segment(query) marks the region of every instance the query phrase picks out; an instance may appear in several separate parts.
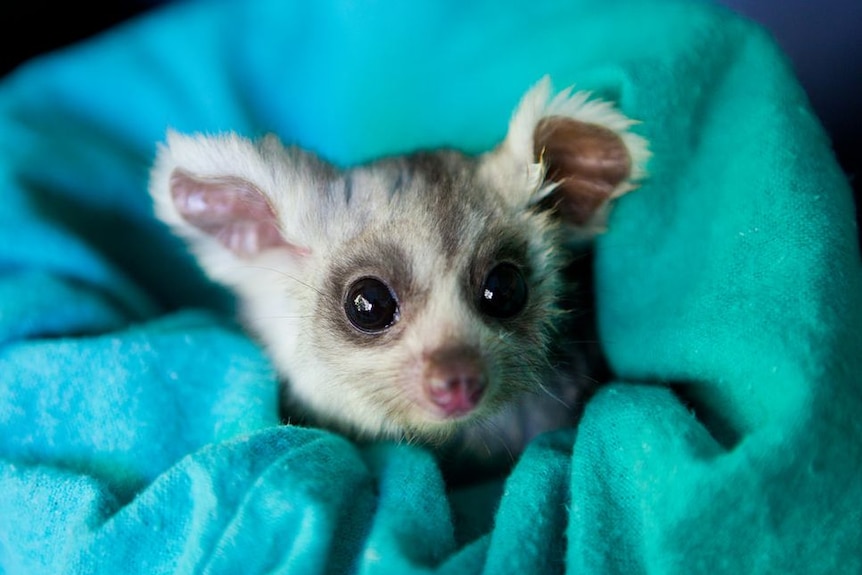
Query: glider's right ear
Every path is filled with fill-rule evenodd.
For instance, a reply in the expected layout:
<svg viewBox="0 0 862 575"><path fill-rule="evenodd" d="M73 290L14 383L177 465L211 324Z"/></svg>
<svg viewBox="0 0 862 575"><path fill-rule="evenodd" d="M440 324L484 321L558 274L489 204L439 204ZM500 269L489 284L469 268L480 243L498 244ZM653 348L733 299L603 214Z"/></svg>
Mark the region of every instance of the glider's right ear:
<svg viewBox="0 0 862 575"><path fill-rule="evenodd" d="M526 206L547 210L583 235L591 235L603 229L610 201L632 189L644 174L644 166L649 156L646 140L628 130L635 123L606 102L590 98L590 93L564 91L550 98L550 81L546 77L524 96L512 117L506 139L485 161L499 166L503 163L510 163L532 174L531 181L521 197L512 199Z"/></svg>

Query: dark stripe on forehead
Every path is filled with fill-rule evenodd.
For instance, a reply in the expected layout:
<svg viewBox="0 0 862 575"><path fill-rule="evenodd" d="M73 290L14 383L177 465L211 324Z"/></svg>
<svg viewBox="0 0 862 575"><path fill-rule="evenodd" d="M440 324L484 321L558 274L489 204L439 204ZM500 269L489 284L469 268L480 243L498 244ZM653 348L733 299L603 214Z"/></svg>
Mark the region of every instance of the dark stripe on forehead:
<svg viewBox="0 0 862 575"><path fill-rule="evenodd" d="M397 176L390 188L389 193L389 197L390 201L395 195L402 193L404 188L408 181L409 175L407 172L407 168L402 163L393 164L397 172Z"/></svg>
<svg viewBox="0 0 862 575"><path fill-rule="evenodd" d="M483 208L485 203L483 190L477 189L474 181L475 161L459 153L452 151L437 151L439 152L419 153L407 157L409 169L419 185L423 187L420 193L421 200L431 216L432 221L440 236L443 253L450 262L466 247L463 241L471 236L469 228L471 212Z"/></svg>
<svg viewBox="0 0 862 575"><path fill-rule="evenodd" d="M350 205L353 194L353 174L350 170L344 173L344 195L346 203Z"/></svg>

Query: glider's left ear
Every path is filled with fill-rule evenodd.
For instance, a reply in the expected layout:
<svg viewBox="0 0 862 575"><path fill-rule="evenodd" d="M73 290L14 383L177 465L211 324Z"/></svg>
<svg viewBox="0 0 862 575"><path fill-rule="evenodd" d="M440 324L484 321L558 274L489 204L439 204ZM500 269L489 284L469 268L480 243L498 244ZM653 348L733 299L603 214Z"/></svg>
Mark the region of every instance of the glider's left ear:
<svg viewBox="0 0 862 575"><path fill-rule="evenodd" d="M635 123L606 102L589 98L589 93L564 91L550 99L550 81L546 77L524 96L512 118L505 141L485 159L483 170L487 175L491 169L508 173L510 181L521 181L518 191L509 187L510 199L518 205L549 210L583 237L593 235L603 229L610 201L634 188L645 172L644 167L649 157L647 141L628 130Z"/></svg>

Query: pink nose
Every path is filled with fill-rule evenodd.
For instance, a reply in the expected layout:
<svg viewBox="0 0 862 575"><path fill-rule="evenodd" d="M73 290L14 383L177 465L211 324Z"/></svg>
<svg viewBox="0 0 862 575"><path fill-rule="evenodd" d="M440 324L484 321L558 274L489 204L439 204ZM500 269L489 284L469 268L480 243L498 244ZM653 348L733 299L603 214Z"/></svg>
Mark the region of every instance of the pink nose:
<svg viewBox="0 0 862 575"><path fill-rule="evenodd" d="M424 385L425 394L432 403L439 407L446 416L453 417L464 415L476 408L484 393L486 386L484 363L479 355L470 347L455 347L438 350L429 356Z"/></svg>

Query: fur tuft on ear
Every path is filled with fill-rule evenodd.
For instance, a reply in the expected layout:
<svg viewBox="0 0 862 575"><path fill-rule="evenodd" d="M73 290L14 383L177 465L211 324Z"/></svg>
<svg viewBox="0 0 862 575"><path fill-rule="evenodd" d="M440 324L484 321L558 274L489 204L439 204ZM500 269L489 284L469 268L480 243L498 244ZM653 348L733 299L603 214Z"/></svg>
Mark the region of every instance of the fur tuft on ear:
<svg viewBox="0 0 862 575"><path fill-rule="evenodd" d="M646 175L645 166L650 156L646 140L629 129L638 122L628 118L608 102L591 98L591 92L573 92L570 87L552 96L550 79L546 76L526 93L512 116L506 138L501 145L486 157L482 172L502 185L501 177L517 182L517 190L508 185L509 199L516 205L551 211L571 228L575 236L589 237L603 230L610 201L637 187L636 183Z"/></svg>

